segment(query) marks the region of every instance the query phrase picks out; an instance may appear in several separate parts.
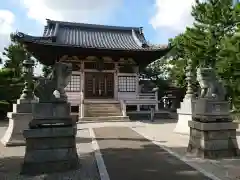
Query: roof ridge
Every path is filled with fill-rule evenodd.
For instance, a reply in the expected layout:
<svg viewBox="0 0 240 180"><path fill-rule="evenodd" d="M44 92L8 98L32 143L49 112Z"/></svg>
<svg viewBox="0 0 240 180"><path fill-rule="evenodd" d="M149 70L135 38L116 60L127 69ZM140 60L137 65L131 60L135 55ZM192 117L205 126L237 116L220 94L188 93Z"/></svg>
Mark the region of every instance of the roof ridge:
<svg viewBox="0 0 240 180"><path fill-rule="evenodd" d="M133 30L141 32L143 28L144 27L135 27L119 26L107 25L95 24L85 23L75 22L65 21L61 21L46 19L48 25L52 23L59 23L59 25L74 26L79 26L89 28L98 28L102 29L117 30L126 30L131 31Z"/></svg>

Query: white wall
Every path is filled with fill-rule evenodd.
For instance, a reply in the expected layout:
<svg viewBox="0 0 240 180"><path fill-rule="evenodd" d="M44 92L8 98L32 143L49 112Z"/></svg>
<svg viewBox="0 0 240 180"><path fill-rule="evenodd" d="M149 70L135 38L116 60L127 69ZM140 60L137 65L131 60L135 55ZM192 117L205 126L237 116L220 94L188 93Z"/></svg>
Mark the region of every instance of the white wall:
<svg viewBox="0 0 240 180"><path fill-rule="evenodd" d="M78 106L80 103L80 95L81 83L79 82L79 87L79 91L72 92L68 91L67 90L67 86L65 90L66 90L66 94L68 98L68 100L71 104L73 106ZM83 77L81 77L80 72L76 71L73 71L72 74L73 76L76 75L80 76L79 79L79 80L80 82L82 78Z"/></svg>

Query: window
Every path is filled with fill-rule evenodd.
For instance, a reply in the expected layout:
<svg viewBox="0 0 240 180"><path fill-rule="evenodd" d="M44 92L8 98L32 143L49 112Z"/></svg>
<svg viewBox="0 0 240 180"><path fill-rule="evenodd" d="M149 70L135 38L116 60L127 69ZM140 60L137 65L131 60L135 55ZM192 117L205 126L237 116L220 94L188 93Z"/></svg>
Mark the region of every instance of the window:
<svg viewBox="0 0 240 180"><path fill-rule="evenodd" d="M135 92L136 90L136 80L135 76L119 76L118 79L118 88L119 86L118 91L121 92Z"/></svg>
<svg viewBox="0 0 240 180"><path fill-rule="evenodd" d="M80 75L72 75L71 78L71 80L65 89L67 91L73 92L80 91L80 82L81 84L80 79Z"/></svg>

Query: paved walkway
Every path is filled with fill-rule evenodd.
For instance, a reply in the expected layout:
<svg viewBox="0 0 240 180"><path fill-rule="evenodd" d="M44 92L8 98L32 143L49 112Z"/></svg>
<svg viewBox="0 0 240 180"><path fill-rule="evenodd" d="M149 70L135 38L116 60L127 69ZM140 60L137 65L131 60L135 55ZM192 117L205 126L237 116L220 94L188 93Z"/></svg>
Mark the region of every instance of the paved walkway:
<svg viewBox="0 0 240 180"><path fill-rule="evenodd" d="M153 143L147 139L140 135L129 127L104 127L102 128L94 128L95 135L108 173L111 180L149 180L147 179L156 180L162 179L195 180L211 180L193 168Z"/></svg>
<svg viewBox="0 0 240 180"><path fill-rule="evenodd" d="M91 128L106 127L129 127L146 138L150 140L155 144L164 149L179 159L180 159L196 169L214 180L240 180L240 159L233 159L211 160L201 159L189 157L186 156L186 148L188 144L189 136L172 133L176 125L176 121L172 120L160 120L153 123L149 123L149 121L141 122L133 122L125 123L127 122L119 123L112 123L108 122L104 123L97 123L79 124L79 127L84 128L88 128L93 129ZM238 143L240 146L240 128L237 134Z"/></svg>
<svg viewBox="0 0 240 180"><path fill-rule="evenodd" d="M145 154L142 161L138 160L131 162L134 163L139 162L139 168L144 169L146 164L147 158L156 159L152 156L147 156L147 154L152 154L152 152L157 150L161 153L156 157L168 155L170 160L164 158L164 162L170 164L167 168L172 168L171 163L178 162L176 163L185 164L177 160L180 159L194 168L215 180L240 180L240 159L208 160L202 160L185 156L185 153L189 137L173 133L176 123L177 122L171 120L165 121L161 120L154 123L144 122L118 122L98 123L78 124L77 145L78 152L81 162L81 167L76 171L72 171L67 173L63 173L50 175L45 175L38 177L31 178L20 176L18 175L21 165L25 150L25 147L15 147L7 148L0 145L0 179L15 180L15 179L34 180L46 179L50 180L55 179L67 179L96 180L100 179L98 171L100 171L101 180L108 180L106 174L109 174L109 178L113 175L107 159L105 159L106 169L103 168L104 163L101 163L101 158L104 159L104 155L103 156L99 153L97 144L101 147L101 152L103 155L107 146L114 146L114 144L105 144L111 140L98 139L98 141L92 140L94 134L98 135L97 128L105 127L127 127L133 129L129 133L133 134L134 137L138 139L145 139L142 141L138 141L131 147L133 141L125 140L125 131L115 130L116 136L118 137L123 136L121 141L123 147L128 146L132 148L137 147L137 150L130 150L139 153L135 154L139 157L144 151L138 147L142 146L146 146L146 144L152 148L145 148L145 151L150 150L150 153ZM132 152L128 151L120 161L130 163L129 159ZM6 129L7 128L0 125L0 137L2 137ZM123 168L128 169L132 168L132 164L130 164ZM133 131L136 132L142 136L137 136ZM238 136L238 142L240 145L240 136ZM116 161L117 157L113 156L113 160ZM163 150L169 151L170 155ZM107 136L105 133L100 136ZM148 173L152 173L154 172L149 170ZM124 171L118 170L125 174ZM191 170L192 173L197 171ZM178 158L177 159L172 157L174 156ZM184 167L190 167L185 165L184 165ZM113 177L111 180L115 180ZM151 141L146 141L147 139Z"/></svg>

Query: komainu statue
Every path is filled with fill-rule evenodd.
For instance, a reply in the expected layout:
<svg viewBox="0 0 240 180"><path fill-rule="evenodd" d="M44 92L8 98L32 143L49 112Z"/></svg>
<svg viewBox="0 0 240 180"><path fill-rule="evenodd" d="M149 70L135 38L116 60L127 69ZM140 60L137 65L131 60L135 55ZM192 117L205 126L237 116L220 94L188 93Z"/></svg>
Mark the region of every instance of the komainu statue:
<svg viewBox="0 0 240 180"><path fill-rule="evenodd" d="M39 79L39 81L36 87L35 88L35 95L39 98L39 102L49 102L58 100L59 101L67 101L67 97L64 89L68 84L71 78L72 70L72 64L62 63L57 62L53 67L53 69L52 71L47 78L41 79Z"/></svg>
<svg viewBox="0 0 240 180"><path fill-rule="evenodd" d="M197 71L197 80L199 83L201 90L200 94L200 98L208 98L215 99L221 101L225 100L226 92L226 91L222 83L216 76L215 72L213 68L198 68Z"/></svg>

